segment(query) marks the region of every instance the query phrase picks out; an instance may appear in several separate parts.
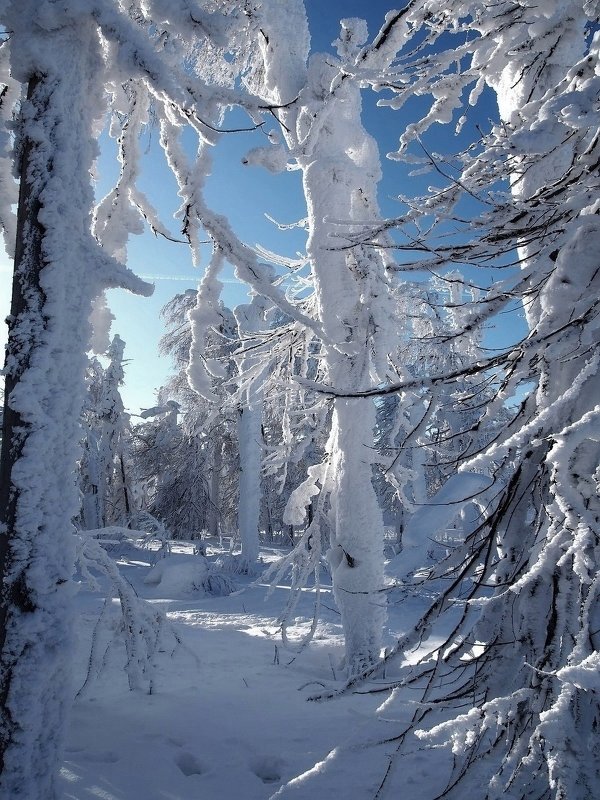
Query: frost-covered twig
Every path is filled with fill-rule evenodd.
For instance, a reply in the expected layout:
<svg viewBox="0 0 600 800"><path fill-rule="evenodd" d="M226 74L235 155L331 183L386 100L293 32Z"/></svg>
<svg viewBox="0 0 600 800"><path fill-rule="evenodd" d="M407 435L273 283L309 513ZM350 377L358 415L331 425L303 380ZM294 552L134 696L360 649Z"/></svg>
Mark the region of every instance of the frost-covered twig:
<svg viewBox="0 0 600 800"><path fill-rule="evenodd" d="M125 669L130 690L144 690L151 695L155 690L155 675L158 654L162 646L166 627L170 635L174 638L176 647L182 642L172 627L167 624L164 615L146 602L140 599L130 583L121 574L117 565L98 540L86 533L77 534L77 565L93 590L99 591L101 587L92 572L99 573L110 582L111 590L118 598L122 616L116 632L123 635L126 653ZM100 629L106 618L111 599L107 598L93 633L87 676L77 695L86 693L101 669L104 658L100 648Z"/></svg>

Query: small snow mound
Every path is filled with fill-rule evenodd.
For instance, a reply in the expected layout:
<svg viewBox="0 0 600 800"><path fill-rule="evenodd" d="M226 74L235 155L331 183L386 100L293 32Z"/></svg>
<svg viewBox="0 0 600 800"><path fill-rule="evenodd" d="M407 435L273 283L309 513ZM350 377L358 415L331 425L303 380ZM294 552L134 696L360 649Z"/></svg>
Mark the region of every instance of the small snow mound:
<svg viewBox="0 0 600 800"><path fill-rule="evenodd" d="M160 559L149 572L143 580L146 585L160 588L162 593L178 596L198 592L219 596L225 596L235 590L235 585L229 577L223 574L202 555L171 554Z"/></svg>
<svg viewBox="0 0 600 800"><path fill-rule="evenodd" d="M160 586L161 592L170 592L176 595L178 594L204 590L204 583L208 576L208 562L204 557L196 555L190 556L175 554L160 559L149 572L144 579L144 583L151 586Z"/></svg>

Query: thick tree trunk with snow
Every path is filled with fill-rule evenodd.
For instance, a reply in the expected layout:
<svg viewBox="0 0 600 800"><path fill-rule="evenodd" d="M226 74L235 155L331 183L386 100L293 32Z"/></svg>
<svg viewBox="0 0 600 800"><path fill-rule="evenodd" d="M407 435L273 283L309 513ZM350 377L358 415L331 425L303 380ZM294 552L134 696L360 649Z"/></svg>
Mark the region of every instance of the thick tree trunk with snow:
<svg viewBox="0 0 600 800"><path fill-rule="evenodd" d="M38 194L34 189L31 181L22 180L20 186L17 219L17 231L15 253L15 269L12 287L11 308L9 322L11 329L27 313L29 306L26 296L37 295L37 305L41 305L40 269L42 265L41 244L43 229L38 220L40 205ZM17 385L27 362L27 344L10 337L6 360L2 447L0 462L0 515L3 524L10 525L15 518L17 494L10 491L12 470L23 450L24 438L20 433L23 427L20 413L10 406L9 397ZM29 169L33 144L30 139L23 142L20 175L27 175ZM41 80L40 76L33 76L28 84L27 101L31 102L36 89ZM0 538L0 564L5 565L8 552L7 537ZM5 636L5 626L0 620L0 636ZM18 277L23 269L28 270L23 280ZM13 369L9 369L11 355L16 363ZM5 615L5 608L1 607L0 614Z"/></svg>
<svg viewBox="0 0 600 800"><path fill-rule="evenodd" d="M327 453L331 463L329 491L331 499L332 527L329 556L334 591L344 630L346 665L350 674L355 674L374 664L380 657L385 609L383 558L383 521L372 481L372 461L374 442L375 407L371 399L336 399ZM324 328L334 341L325 348L325 361L329 382L339 389L357 387L369 381L369 353L365 334L369 327L369 309L360 302L361 284L343 253L330 253L327 218L328 208L336 218L348 218L352 211L347 205L352 189L335 179L335 170L341 168L337 160L322 163L326 175L313 164L304 173L312 226L308 248L319 287L318 294ZM351 356L341 353L347 344Z"/></svg>
<svg viewBox="0 0 600 800"><path fill-rule="evenodd" d="M330 446L335 487L331 497L334 528L329 554L335 598L341 613L344 630L346 662L350 674L356 674L373 665L380 657L386 600L384 591L383 550L383 523L382 514L371 481L371 459L375 413L374 407L371 401L337 399L335 403Z"/></svg>
<svg viewBox="0 0 600 800"><path fill-rule="evenodd" d="M322 119L313 155L300 160L309 215L309 236L307 248L315 280L320 318L328 340L324 347L324 358L329 382L339 390L353 391L378 378L381 336L386 337L384 318L387 293L383 262L376 251L345 250L332 247L333 235L340 234L340 246L354 219L359 224L365 216L377 218L376 186L380 176L379 157L375 143L362 126L360 89L350 82L338 85L335 92L320 109ZM385 612L383 557L384 525L373 485L372 458L374 451L375 406L371 399L336 400L328 450L331 461L331 496L333 530L330 554L334 591L344 627L347 668L354 675L379 660ZM335 76L324 59L315 63L309 78L310 101L314 101ZM330 218L346 221L348 227L331 225Z"/></svg>
<svg viewBox="0 0 600 800"><path fill-rule="evenodd" d="M90 129L101 104L90 85L98 67L98 39L92 24L74 23L44 33L44 45L31 45L40 66L29 80L28 98L23 102L20 124L22 158L12 313L6 364L6 401L0 485L2 599L0 609L0 795L2 799L52 800L55 794L54 771L60 754L65 718L71 702L70 669L73 624L71 602L74 550L71 521L80 507L75 475L80 436L79 423L84 390L85 344L88 339L88 319L96 283L83 277L87 267L81 241L89 230L93 196L89 176L95 151Z"/></svg>
<svg viewBox="0 0 600 800"><path fill-rule="evenodd" d="M73 627L70 606L73 553L71 520L78 504L74 473L83 381L82 310L72 315L73 307L59 295L68 287L68 275L58 277L56 288L50 275L64 269L54 260L49 231L52 220L45 203L52 195L56 139L62 139L65 109L70 107L74 117L78 116L77 100L82 47L66 32L55 35L55 46L64 53L64 72L60 79L37 75L29 81L28 98L23 112L29 124L44 126L41 142L26 132L23 147L11 326L6 365L6 401L0 487L0 512L2 516L2 575L4 583L0 622L0 714L1 798L53 798L54 792L53 772L62 741L62 730L70 699L70 652ZM73 126L73 171L80 171L75 138L80 131L75 119ZM91 196L70 198L77 210L91 209ZM74 348L64 347L70 338Z"/></svg>

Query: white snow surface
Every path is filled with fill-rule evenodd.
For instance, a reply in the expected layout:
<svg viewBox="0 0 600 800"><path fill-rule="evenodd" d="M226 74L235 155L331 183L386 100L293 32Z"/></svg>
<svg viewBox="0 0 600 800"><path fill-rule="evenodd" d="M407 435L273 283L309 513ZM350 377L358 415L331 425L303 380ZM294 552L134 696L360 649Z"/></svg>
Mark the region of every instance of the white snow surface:
<svg viewBox="0 0 600 800"><path fill-rule="evenodd" d="M104 669L73 705L58 786L59 800L266 800L270 797L323 799L336 795L349 800L371 799L384 774L393 745L364 748L365 742L383 738L399 728L412 712L411 706L394 708L394 722L377 719L375 712L386 695L352 695L329 702L307 702L307 698L324 689L343 685L345 674L340 668L344 645L338 614L326 606L334 607L330 586L323 590L324 617L314 641L299 654L284 648L273 624L286 599L288 587L280 584L267 599L267 585L239 577L240 590L226 597L213 597L202 591L190 591L189 580L175 580L175 563L187 573L205 559L194 554L192 544L177 543L163 565L153 566L157 553L128 541L113 545L112 555L138 594L166 616L180 643L166 630L157 663L155 693L131 692L124 672L125 650L119 637L106 657ZM92 632L104 603L104 595L82 584L78 595L76 687L84 684ZM432 768L445 753L414 754L409 777L403 769L392 780L393 797L400 786L410 788L410 800L436 794L447 771ZM287 635L299 639L309 622L315 595L309 586L303 593ZM399 607L390 607L392 634L401 633L414 619L418 609L415 598L409 598ZM266 565L280 555L279 551L262 549L261 556ZM114 622L119 621L118 602L114 599ZM216 552L208 546L208 560L214 560Z"/></svg>

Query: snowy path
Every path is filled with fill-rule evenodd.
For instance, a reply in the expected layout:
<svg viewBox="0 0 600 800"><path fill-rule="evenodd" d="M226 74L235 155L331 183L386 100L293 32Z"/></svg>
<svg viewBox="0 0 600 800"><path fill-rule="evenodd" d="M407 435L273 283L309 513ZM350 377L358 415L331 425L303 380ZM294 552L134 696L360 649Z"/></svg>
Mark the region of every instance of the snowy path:
<svg viewBox="0 0 600 800"><path fill-rule="evenodd" d="M380 695L345 698L327 703L308 703L305 698L320 688L319 682L332 682L334 665L339 663L343 645L334 612L321 628L319 638L298 657L282 649L278 636L271 636L273 621L284 602L286 589L282 586L265 602L266 588L261 586L227 597L194 597L165 599L159 589L142 585L147 566L129 564L126 574L141 594L161 606L185 643L172 658L168 653L160 658L157 691L152 695L128 692L120 645L87 697L75 701L60 783L63 800L268 800L289 781L325 759L333 747L383 734L380 723L374 723L373 713L381 701ZM281 797L324 799L337 789L345 800L366 800L372 796L387 763L387 747L351 753L351 770L344 762L328 776L314 773L307 779L282 789ZM85 668L89 635L102 599L85 591L81 597L81 675ZM297 614L310 614L311 592L306 592ZM319 778L316 790L310 788L313 779Z"/></svg>

